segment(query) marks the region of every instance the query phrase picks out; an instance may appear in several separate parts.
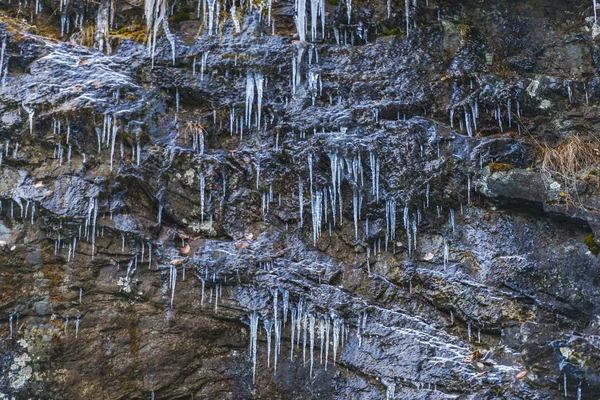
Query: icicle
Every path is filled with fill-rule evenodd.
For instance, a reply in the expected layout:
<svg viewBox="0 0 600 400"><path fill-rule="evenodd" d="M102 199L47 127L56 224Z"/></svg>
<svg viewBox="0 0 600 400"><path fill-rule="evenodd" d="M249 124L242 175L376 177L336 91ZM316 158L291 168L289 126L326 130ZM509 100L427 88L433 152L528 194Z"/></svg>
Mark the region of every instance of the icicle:
<svg viewBox="0 0 600 400"><path fill-rule="evenodd" d="M110 30L109 22L110 12L110 2L107 0L102 0L99 5L96 21L96 31L94 40L95 42L95 48L102 52L106 51L110 55L109 29ZM66 14L61 17L61 36L64 36L65 23L67 20Z"/></svg>
<svg viewBox="0 0 600 400"><path fill-rule="evenodd" d="M290 352L290 361L293 361L294 341L295 336L296 318L296 310L293 306L291 312L291 323Z"/></svg>
<svg viewBox="0 0 600 400"><path fill-rule="evenodd" d="M347 15L348 23L349 25L351 22L351 16L352 4L352 0L346 0Z"/></svg>
<svg viewBox="0 0 600 400"><path fill-rule="evenodd" d="M313 352L314 346L315 324L315 319L314 315L311 314L309 317L309 328L310 344L309 349L310 353L309 358L310 356L310 366L309 377L311 377L312 379L313 373Z"/></svg>
<svg viewBox="0 0 600 400"><path fill-rule="evenodd" d="M206 1L208 5L208 35L211 36L213 35L214 13L215 11L215 6L216 0L206 0Z"/></svg>
<svg viewBox="0 0 600 400"><path fill-rule="evenodd" d="M443 256L444 268L446 271L448 263L449 259L449 248L448 244L444 238L444 250Z"/></svg>
<svg viewBox="0 0 600 400"><path fill-rule="evenodd" d="M263 94L264 82L264 78L262 74L257 72L254 77L256 87L257 99L257 127L260 131L260 125L262 110Z"/></svg>
<svg viewBox="0 0 600 400"><path fill-rule="evenodd" d="M337 352L339 340L340 329L342 320L336 316L335 315L332 317L333 321L333 361L335 364L337 357Z"/></svg>
<svg viewBox="0 0 600 400"><path fill-rule="evenodd" d="M171 308L173 307L175 291L176 284L177 270L176 266L171 266L171 280L170 284L171 288Z"/></svg>
<svg viewBox="0 0 600 400"><path fill-rule="evenodd" d="M303 361L305 367L306 365L306 353L307 341L308 321L308 314L306 311L303 315L302 321L302 325L303 329L302 328L303 336Z"/></svg>
<svg viewBox="0 0 600 400"><path fill-rule="evenodd" d="M255 383L256 379L257 352L257 345L258 327L259 317L255 310L250 316L250 351L252 355L253 371L253 383Z"/></svg>
<svg viewBox="0 0 600 400"><path fill-rule="evenodd" d="M30 134L34 133L33 132L33 120L35 113L35 111L33 107L29 107L23 103L22 102L22 106L24 110L28 113L29 118L29 122Z"/></svg>
<svg viewBox="0 0 600 400"><path fill-rule="evenodd" d="M0 77L2 74L3 68L6 50L7 44L7 36L5 33L3 40L2 45L0 49Z"/></svg>
<svg viewBox="0 0 600 400"><path fill-rule="evenodd" d="M471 322L468 322L467 326L468 330L468 342L471 342Z"/></svg>
<svg viewBox="0 0 600 400"><path fill-rule="evenodd" d="M471 179L470 175L468 175L467 190L468 199L468 203L466 204L471 204Z"/></svg>
<svg viewBox="0 0 600 400"><path fill-rule="evenodd" d="M410 4L410 0L405 0L405 8L406 26L406 30L407 38L410 30L410 25L409 27L410 22L409 18L410 14L410 7L409 9Z"/></svg>
<svg viewBox="0 0 600 400"><path fill-rule="evenodd" d="M267 340L267 367L270 367L271 344L271 333L273 325L273 323L269 320L265 319L264 322L264 328L266 332Z"/></svg>
<svg viewBox="0 0 600 400"><path fill-rule="evenodd" d="M251 127L252 109L254 98L254 87L255 89L254 77L252 73L248 71L246 81L246 98L245 107L246 117L245 122L246 120L246 126Z"/></svg>
<svg viewBox="0 0 600 400"><path fill-rule="evenodd" d="M10 329L9 338L12 339L13 337L13 318L14 314L12 313L10 314L9 315L9 321Z"/></svg>
<svg viewBox="0 0 600 400"><path fill-rule="evenodd" d="M387 383L383 382L386 386L386 400L394 400L395 396L395 383L393 382Z"/></svg>
<svg viewBox="0 0 600 400"><path fill-rule="evenodd" d="M240 33L241 31L241 29L240 24L237 18L237 13L236 9L235 0L233 0L231 10L230 8L231 17L233 22L235 33L236 35Z"/></svg>
<svg viewBox="0 0 600 400"><path fill-rule="evenodd" d="M295 21L300 42L303 43L306 41L306 0L296 0L295 8L296 10Z"/></svg>
<svg viewBox="0 0 600 400"><path fill-rule="evenodd" d="M200 199L201 217L201 221L204 222L205 208L205 179L204 174L200 172L199 176L200 186Z"/></svg>
<svg viewBox="0 0 600 400"><path fill-rule="evenodd" d="M201 75L200 80L203 82L206 69L208 56L210 52L208 51L204 53L203 52L201 63Z"/></svg>
<svg viewBox="0 0 600 400"><path fill-rule="evenodd" d="M299 199L299 217L300 221L299 224L299 228L302 228L303 224L303 185L301 181L299 181L298 197Z"/></svg>
<svg viewBox="0 0 600 400"><path fill-rule="evenodd" d="M330 319L329 315L326 315L325 318L325 370L327 370L328 359L330 338Z"/></svg>

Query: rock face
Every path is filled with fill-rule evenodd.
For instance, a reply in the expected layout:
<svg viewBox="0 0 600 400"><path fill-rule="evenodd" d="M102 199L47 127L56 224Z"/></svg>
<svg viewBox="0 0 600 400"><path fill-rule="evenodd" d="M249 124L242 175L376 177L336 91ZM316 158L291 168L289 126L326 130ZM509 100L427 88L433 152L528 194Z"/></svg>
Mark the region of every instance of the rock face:
<svg viewBox="0 0 600 400"><path fill-rule="evenodd" d="M237 3L229 1L0 1L0 399L251 399L449 399L600 399L600 248L593 239L600 234L597 127L600 121L600 82L593 1L440 0L395 2L334 1Z"/></svg>

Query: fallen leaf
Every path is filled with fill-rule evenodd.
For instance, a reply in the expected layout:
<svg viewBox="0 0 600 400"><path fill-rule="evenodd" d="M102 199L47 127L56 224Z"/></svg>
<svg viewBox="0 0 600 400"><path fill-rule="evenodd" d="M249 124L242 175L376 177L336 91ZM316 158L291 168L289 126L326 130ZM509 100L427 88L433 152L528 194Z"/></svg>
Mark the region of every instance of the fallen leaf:
<svg viewBox="0 0 600 400"><path fill-rule="evenodd" d="M43 186L43 183L44 182L41 181L37 182L34 186L35 188L39 188Z"/></svg>
<svg viewBox="0 0 600 400"><path fill-rule="evenodd" d="M183 264L184 260L180 258L176 258L178 259L174 259L171 261L171 265L173 265L177 266Z"/></svg>
<svg viewBox="0 0 600 400"><path fill-rule="evenodd" d="M528 371L524 370L526 371L523 371L517 374L516 377L517 379L521 379L525 377L527 375Z"/></svg>
<svg viewBox="0 0 600 400"><path fill-rule="evenodd" d="M237 241L234 246L236 250L244 249L250 247L250 244L246 242L241 241Z"/></svg>
<svg viewBox="0 0 600 400"><path fill-rule="evenodd" d="M180 249L181 254L185 255L189 254L191 249L189 244L187 243L182 247Z"/></svg>

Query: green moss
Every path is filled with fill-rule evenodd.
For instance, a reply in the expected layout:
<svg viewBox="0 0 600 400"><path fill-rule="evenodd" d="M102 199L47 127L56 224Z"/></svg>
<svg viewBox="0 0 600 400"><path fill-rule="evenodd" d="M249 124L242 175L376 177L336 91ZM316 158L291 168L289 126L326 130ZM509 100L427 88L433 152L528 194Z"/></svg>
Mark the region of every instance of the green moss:
<svg viewBox="0 0 600 400"><path fill-rule="evenodd" d="M123 27L115 31L111 31L109 35L113 38L116 38L121 40L126 39L130 39L137 42L142 43L146 42L146 32L145 28L140 25L133 26Z"/></svg>
<svg viewBox="0 0 600 400"><path fill-rule="evenodd" d="M386 36L396 36L404 33L404 31L399 28L395 27L397 28L393 28L387 31L380 31L378 35L383 37Z"/></svg>
<svg viewBox="0 0 600 400"><path fill-rule="evenodd" d="M328 0L329 3L335 6L338 6L339 5L339 1L337 0Z"/></svg>
<svg viewBox="0 0 600 400"><path fill-rule="evenodd" d="M583 240L586 245L592 254L596 255L600 254L600 246L595 242L594 238L594 234L589 234Z"/></svg>
<svg viewBox="0 0 600 400"><path fill-rule="evenodd" d="M190 15L188 13L184 12L178 12L169 18L169 22L172 23L177 23L188 20L190 19Z"/></svg>
<svg viewBox="0 0 600 400"><path fill-rule="evenodd" d="M497 163L496 162L489 164L489 166L490 174L494 174L496 172L505 172L514 169L514 166L510 164L504 163Z"/></svg>

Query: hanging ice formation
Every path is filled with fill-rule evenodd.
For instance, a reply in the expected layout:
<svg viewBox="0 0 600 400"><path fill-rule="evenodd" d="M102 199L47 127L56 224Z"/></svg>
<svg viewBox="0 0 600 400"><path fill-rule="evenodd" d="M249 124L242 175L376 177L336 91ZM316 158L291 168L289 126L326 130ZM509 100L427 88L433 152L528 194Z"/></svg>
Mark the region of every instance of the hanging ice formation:
<svg viewBox="0 0 600 400"><path fill-rule="evenodd" d="M325 4L324 0L310 0L311 24L311 39L314 43L317 39L318 18L320 17L322 38L325 39Z"/></svg>
<svg viewBox="0 0 600 400"><path fill-rule="evenodd" d="M29 121L29 126L30 134L34 133L33 132L33 121L35 113L35 110L32 106L31 108L29 107L24 103L22 103L22 106L24 110L28 113Z"/></svg>
<svg viewBox="0 0 600 400"><path fill-rule="evenodd" d="M258 326L259 318L258 314L255 312L250 315L250 352L252 356L253 370L253 383L255 383L256 376L257 354L257 346Z"/></svg>
<svg viewBox="0 0 600 400"><path fill-rule="evenodd" d="M347 15L348 23L349 25L351 22L351 16L352 4L352 0L346 0Z"/></svg>
<svg viewBox="0 0 600 400"><path fill-rule="evenodd" d="M110 28L109 24L110 12L111 5L109 0L101 0L98 10L96 22L95 44L95 48L102 52L106 51L107 55L111 53L110 43L108 37Z"/></svg>
<svg viewBox="0 0 600 400"><path fill-rule="evenodd" d="M216 35L218 29L218 20L216 25L214 22L215 18L215 6L217 3L217 8L219 8L219 4L217 0L206 0L206 4L208 7L208 20L205 19L205 23L207 30L209 36ZM218 19L218 9L216 15L217 21Z"/></svg>
<svg viewBox="0 0 600 400"><path fill-rule="evenodd" d="M410 21L410 0L405 0L405 9L406 27L406 32L407 36L408 36L410 29L410 25L409 27Z"/></svg>
<svg viewBox="0 0 600 400"><path fill-rule="evenodd" d="M208 51L207 51L203 53L201 63L201 81L203 81L207 63L208 56L210 52Z"/></svg>
<svg viewBox="0 0 600 400"><path fill-rule="evenodd" d="M388 199L386 202L386 239L388 240L395 241L396 214L396 201L393 199ZM406 213L405 216L406 219Z"/></svg>
<svg viewBox="0 0 600 400"><path fill-rule="evenodd" d="M250 127L252 119L252 112L254 100L255 92L255 78L253 72L249 71L246 78L246 86L245 109L245 116L246 126Z"/></svg>
<svg viewBox="0 0 600 400"><path fill-rule="evenodd" d="M239 34L241 31L241 29L240 24L237 18L237 13L236 9L235 0L232 1L232 6L230 10L231 16L233 22L235 33L235 34Z"/></svg>
<svg viewBox="0 0 600 400"><path fill-rule="evenodd" d="M13 321L14 313L10 313L12 314L9 314L9 323L10 327L9 334L9 338L12 339L13 337Z"/></svg>
<svg viewBox="0 0 600 400"><path fill-rule="evenodd" d="M173 307L175 291L177 274L177 269L175 265L171 265L169 269L169 275L170 273L169 280L169 287L171 290L171 298L170 302L172 308Z"/></svg>
<svg viewBox="0 0 600 400"><path fill-rule="evenodd" d="M396 386L394 382L384 382L384 383L386 386L386 400L394 400L395 396L395 386Z"/></svg>
<svg viewBox="0 0 600 400"><path fill-rule="evenodd" d="M306 41L306 0L295 0L295 11L296 9L295 20L296 26L300 42L303 43Z"/></svg>
<svg viewBox="0 0 600 400"><path fill-rule="evenodd" d="M5 78L8 68L8 55L6 50L7 46L7 35L5 34L3 38L2 45L0 49L0 80L2 81L1 85L4 86L4 82L3 73L5 69L4 65L6 64L6 73L5 71L4 76Z"/></svg>
<svg viewBox="0 0 600 400"><path fill-rule="evenodd" d="M204 222L205 210L205 178L203 173L199 171L200 192L200 196L201 216L201 222Z"/></svg>
<svg viewBox="0 0 600 400"><path fill-rule="evenodd" d="M147 27L148 47L148 52L152 60L151 67L154 68L155 53L158 33L161 26L162 26L166 36L172 48L172 52L173 64L175 64L175 43L174 38L171 34L168 26L167 15L167 0L145 0L145 14Z"/></svg>

